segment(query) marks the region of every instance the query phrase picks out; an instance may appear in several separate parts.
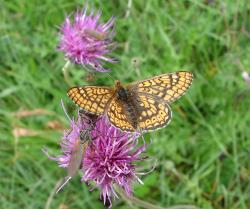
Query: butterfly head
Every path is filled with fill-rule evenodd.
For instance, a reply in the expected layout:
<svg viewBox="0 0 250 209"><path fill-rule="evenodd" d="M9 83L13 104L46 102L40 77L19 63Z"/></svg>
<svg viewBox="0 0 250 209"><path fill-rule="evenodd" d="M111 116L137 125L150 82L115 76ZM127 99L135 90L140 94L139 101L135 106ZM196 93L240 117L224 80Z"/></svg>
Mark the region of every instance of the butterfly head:
<svg viewBox="0 0 250 209"><path fill-rule="evenodd" d="M116 80L115 83L115 88L117 89L121 88L121 82L118 80Z"/></svg>
<svg viewBox="0 0 250 209"><path fill-rule="evenodd" d="M115 87L117 99L120 100L126 101L127 97L127 93L125 89L124 88L123 86L122 88L121 82L118 80L116 80L115 83Z"/></svg>

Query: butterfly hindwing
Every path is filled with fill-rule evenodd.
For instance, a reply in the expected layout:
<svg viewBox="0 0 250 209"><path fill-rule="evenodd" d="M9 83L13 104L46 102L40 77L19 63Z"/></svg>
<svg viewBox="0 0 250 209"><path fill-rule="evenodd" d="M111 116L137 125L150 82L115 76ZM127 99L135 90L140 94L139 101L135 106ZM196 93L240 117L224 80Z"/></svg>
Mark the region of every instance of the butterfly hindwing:
<svg viewBox="0 0 250 209"><path fill-rule="evenodd" d="M137 121L138 125L137 129L143 131L151 131L166 126L171 119L171 110L167 103L159 103L158 101L148 97L144 96L139 96L139 98L137 98L138 103L140 112L137 118ZM131 122L128 118L128 113L124 108L122 104L114 98L111 102L108 109L107 114L110 121L113 125L123 130L123 131L127 131L132 132L137 130L132 126Z"/></svg>
<svg viewBox="0 0 250 209"><path fill-rule="evenodd" d="M112 124L118 128L122 129L123 131L127 131L131 132L135 130L134 129L127 116L123 106L120 101L118 101L115 97L110 103L108 108L107 111L107 115L109 119L109 120Z"/></svg>
<svg viewBox="0 0 250 209"><path fill-rule="evenodd" d="M139 99L141 108L141 112L140 114L138 123L140 130L145 131L150 131L155 130L159 128L161 128L165 126L170 122L172 115L171 110L167 103L163 103L159 101L149 97L145 96L139 96Z"/></svg>

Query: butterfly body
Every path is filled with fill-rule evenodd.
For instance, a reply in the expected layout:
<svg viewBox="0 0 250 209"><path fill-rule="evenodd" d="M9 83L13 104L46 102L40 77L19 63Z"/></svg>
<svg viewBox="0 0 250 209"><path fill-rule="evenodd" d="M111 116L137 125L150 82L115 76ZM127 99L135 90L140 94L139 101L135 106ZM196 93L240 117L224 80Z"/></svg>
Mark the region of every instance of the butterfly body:
<svg viewBox="0 0 250 209"><path fill-rule="evenodd" d="M68 96L79 106L84 110L95 115L107 115L110 123L124 131L133 132L138 130L145 131L150 131L165 127L169 122L172 116L171 110L169 104L173 102L183 95L190 86L192 82L193 76L191 72L180 71L179 72L164 74L150 78L145 80L122 86L119 80L117 81L114 88L110 87L92 86L74 87L68 90Z"/></svg>
<svg viewBox="0 0 250 209"><path fill-rule="evenodd" d="M119 102L123 110L125 115L127 115L127 119L134 129L135 130L137 129L138 125L138 119L140 115L140 107L138 104L136 92L133 92L120 85L120 81L116 81L116 90L117 88L116 94L117 102ZM137 99L137 100L135 99L136 97Z"/></svg>

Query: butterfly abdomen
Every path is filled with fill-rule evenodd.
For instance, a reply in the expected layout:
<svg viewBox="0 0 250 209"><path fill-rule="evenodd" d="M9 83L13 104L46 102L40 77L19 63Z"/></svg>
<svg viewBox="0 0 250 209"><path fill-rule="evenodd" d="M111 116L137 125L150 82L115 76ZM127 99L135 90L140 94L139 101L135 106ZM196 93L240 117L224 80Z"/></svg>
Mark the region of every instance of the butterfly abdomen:
<svg viewBox="0 0 250 209"><path fill-rule="evenodd" d="M131 123L131 124L136 131L138 124L138 114L136 109L134 108L136 107L134 107L129 104L125 104L128 113L128 117Z"/></svg>

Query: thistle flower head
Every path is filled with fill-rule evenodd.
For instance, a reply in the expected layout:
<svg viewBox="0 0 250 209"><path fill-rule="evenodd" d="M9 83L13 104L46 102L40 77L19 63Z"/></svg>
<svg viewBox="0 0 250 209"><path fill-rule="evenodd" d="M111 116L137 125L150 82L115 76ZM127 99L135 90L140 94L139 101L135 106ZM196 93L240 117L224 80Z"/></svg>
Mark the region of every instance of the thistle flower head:
<svg viewBox="0 0 250 209"><path fill-rule="evenodd" d="M58 48L61 51L65 53L66 58L75 63L80 64L85 66L89 66L93 69L100 72L105 72L109 70L103 68L103 61L113 62L114 60L106 56L106 55L112 51L112 41L114 34L113 25L114 27L114 18L112 18L105 23L98 23L101 16L100 10L95 16L93 11L87 16L87 5L82 11L77 11L74 16L74 21L71 22L68 16L65 21L61 27L60 34L60 42Z"/></svg>
<svg viewBox="0 0 250 209"><path fill-rule="evenodd" d="M88 182L93 182L98 189L102 190L100 195L104 202L104 204L109 203L112 207L111 198L114 197L118 197L115 191L114 186L116 185L123 190L128 195L132 195L132 183L136 180L142 183L142 182L137 175L137 162L145 159L140 154L145 151L145 144L139 147L137 145L137 139L139 136L138 132L133 134L122 132L110 124L105 116L99 117L80 113L79 111L77 120L71 119L71 128L65 131L61 143L62 156L54 157L49 156L50 159L58 162L59 166L68 169L68 174L63 182L58 187L57 191L59 191L75 174L81 167L83 172L82 181ZM78 160L76 156L76 151L79 146L79 138L81 138L81 133L87 130L91 139L80 156L81 156ZM72 171L72 164L74 169L73 170L74 175L71 175ZM75 162L77 160L79 164Z"/></svg>
<svg viewBox="0 0 250 209"><path fill-rule="evenodd" d="M131 195L132 191L131 183L135 180L137 180L142 183L136 174L136 162L144 159L139 155L145 150L145 146L136 147L138 134L131 135L131 134L122 132L118 129L109 124L105 117L101 117L103 118L99 119L94 130L92 131L92 135L94 139L91 145L87 149L84 157L83 164L83 173L82 181L94 181L97 187L101 188L101 194L105 204L107 198L111 204L111 197L118 197L114 189L114 183L125 191L127 195Z"/></svg>

